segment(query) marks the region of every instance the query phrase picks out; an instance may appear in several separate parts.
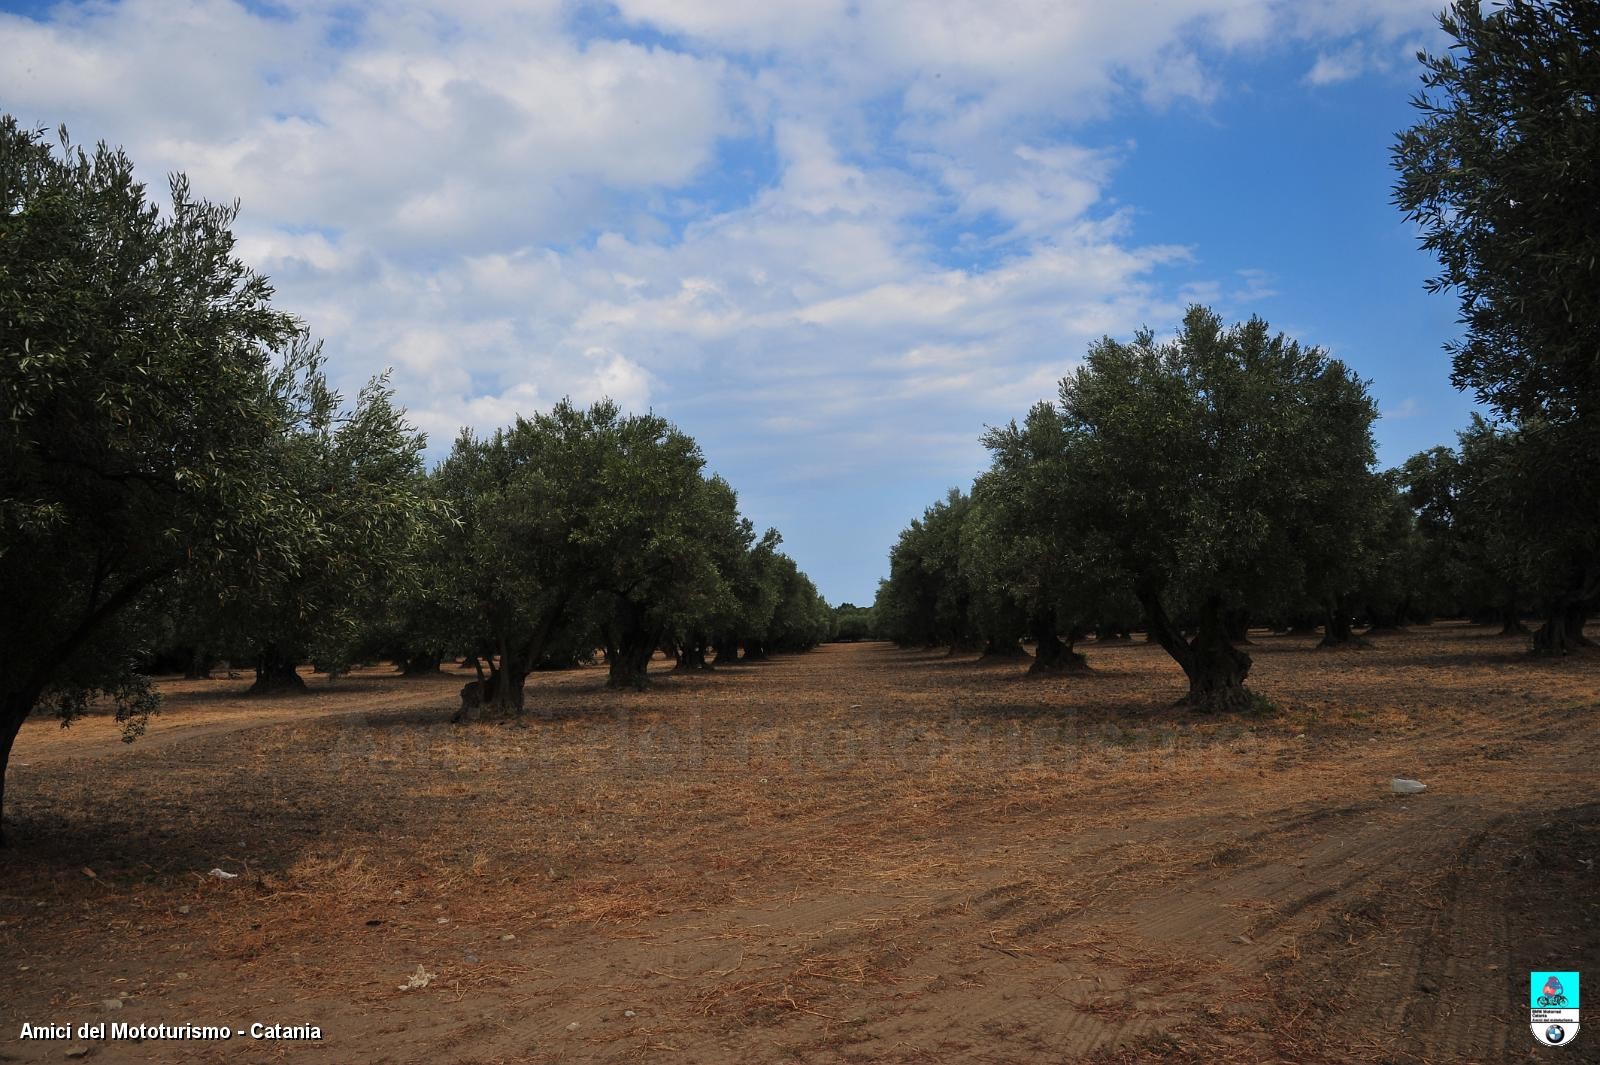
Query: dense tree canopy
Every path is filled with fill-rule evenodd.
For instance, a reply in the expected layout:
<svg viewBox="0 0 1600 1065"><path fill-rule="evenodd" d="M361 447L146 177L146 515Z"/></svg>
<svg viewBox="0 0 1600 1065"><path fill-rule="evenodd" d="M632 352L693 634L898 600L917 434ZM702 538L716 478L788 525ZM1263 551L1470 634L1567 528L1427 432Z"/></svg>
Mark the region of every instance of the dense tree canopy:
<svg viewBox="0 0 1600 1065"><path fill-rule="evenodd" d="M1292 597L1298 590L1328 581L1328 570L1342 569L1351 531L1367 515L1365 494L1350 491L1368 478L1374 455L1370 427L1376 411L1363 385L1343 364L1270 330L1260 318L1226 329L1214 313L1198 307L1190 309L1175 339L1162 343L1146 330L1128 344L1106 339L1092 347L1084 366L1061 383L1061 407L1070 441L1065 490L1078 498L1080 529L1100 569L1122 576L1138 599L1153 637L1180 663L1190 681L1190 701L1201 707L1240 705L1251 659L1226 638L1225 611ZM1198 633L1186 640L1174 618L1191 611Z"/></svg>
<svg viewBox="0 0 1600 1065"><path fill-rule="evenodd" d="M972 642L976 634L970 615L971 599L968 583L960 567L962 526L971 505L969 496L953 488L945 499L930 506L901 533L889 556L890 575L882 584L874 608L882 633L903 645L947 645L953 651Z"/></svg>
<svg viewBox="0 0 1600 1065"><path fill-rule="evenodd" d="M871 607L859 607L850 602L845 602L833 609L830 638L840 642L853 642L878 638L879 632L875 614Z"/></svg>
<svg viewBox="0 0 1600 1065"><path fill-rule="evenodd" d="M1063 490L1069 476L1069 435L1061 410L1053 404L1038 403L1023 422L992 430L983 438L992 455L991 468L976 480L973 491L979 517L971 538L974 569L994 591L998 621L1009 606L1036 642L1032 671L1043 672L1082 668L1085 659L1071 648L1078 634L1090 626L1116 627L1115 593L1094 569L1077 510L1079 497Z"/></svg>
<svg viewBox="0 0 1600 1065"><path fill-rule="evenodd" d="M811 647L826 635L826 627L796 635L787 613L798 571L776 548L780 538L772 530L757 541L750 522L738 513L735 491L720 477L704 475L704 460L694 441L655 415L626 415L606 400L583 410L567 402L482 438L465 431L432 479L441 501L460 524L445 533L446 548L430 581L435 601L454 605L435 624L456 635L456 648L489 669L473 700L520 710L528 672L550 662L570 662L603 647L613 687L643 687L651 654L666 645L685 669L707 667L706 650L715 641L721 661L733 657L741 640L754 658L776 636L785 648Z"/></svg>
<svg viewBox="0 0 1600 1065"><path fill-rule="evenodd" d="M1081 666L1070 643L1091 626L1109 638L1124 634L1137 617L1189 676L1189 703L1203 709L1248 706L1249 655L1237 646L1232 619L1313 599L1325 605L1332 635L1375 563L1395 490L1372 471L1374 407L1361 380L1322 351L1272 333L1260 318L1227 329L1210 310L1191 308L1174 340L1160 342L1147 330L1126 344L1106 338L1092 347L1083 366L1062 382L1058 404L1039 404L1025 420L987 434L994 462L968 497L956 491L909 526L896 546L877 610L887 633L906 642L953 642L980 635L1012 640L1025 627L1037 641L1036 670ZM964 536L968 550L954 553L945 545Z"/></svg>
<svg viewBox="0 0 1600 1065"><path fill-rule="evenodd" d="M1395 161L1400 173L1395 200L1424 230L1423 245L1438 255L1442 268L1429 287L1458 292L1466 337L1454 346L1454 378L1507 417L1564 421L1591 405L1600 386L1600 181L1600 8L1585 0L1513 0L1490 8L1473 1L1453 4L1440 21L1453 43L1446 54L1423 57L1425 91L1414 99L1422 118L1396 142Z"/></svg>
<svg viewBox="0 0 1600 1065"><path fill-rule="evenodd" d="M1600 460L1600 78L1600 8L1586 0L1514 0L1488 9L1476 2L1455 3L1440 19L1453 44L1443 56L1424 56L1424 92L1414 100L1421 117L1395 144L1396 203L1423 228L1423 246L1437 254L1442 268L1429 287L1458 293L1465 336L1453 346L1453 380L1489 405L1506 437L1496 459L1506 478L1495 519L1513 536L1535 544L1526 574L1546 617L1534 647L1560 654L1583 642L1582 621L1600 596L1600 480L1592 474Z"/></svg>
<svg viewBox="0 0 1600 1065"><path fill-rule="evenodd" d="M354 461L338 451L372 430L361 465L390 461L378 453L400 431L381 389L368 393L347 431L332 430L338 405L296 320L270 307L271 288L233 256L232 208L195 201L182 177L173 178L168 211L148 199L126 156L103 146L88 154L62 141L59 151L6 116L0 125L0 408L0 578L8 599L0 621L0 778L21 722L43 702L68 716L101 691L135 724L154 702L131 667L143 635L138 623L153 594L182 574L196 593L228 599L294 584L311 560L326 557L332 531L323 506L283 464ZM407 516L414 501L406 487L382 479L340 518L337 540L358 545ZM329 468L324 492L337 493L346 484Z"/></svg>

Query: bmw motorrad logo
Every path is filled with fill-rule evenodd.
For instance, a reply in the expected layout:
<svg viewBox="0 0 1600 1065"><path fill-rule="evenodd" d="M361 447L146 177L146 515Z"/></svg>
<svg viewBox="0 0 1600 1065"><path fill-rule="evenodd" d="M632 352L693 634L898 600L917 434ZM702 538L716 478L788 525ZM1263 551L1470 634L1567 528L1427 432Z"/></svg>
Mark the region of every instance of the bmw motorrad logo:
<svg viewBox="0 0 1600 1065"><path fill-rule="evenodd" d="M1530 1027L1532 1036L1537 1043L1552 1047L1573 1045L1580 1036L1580 1016L1579 1007L1581 974L1576 971L1534 971L1529 974Z"/></svg>

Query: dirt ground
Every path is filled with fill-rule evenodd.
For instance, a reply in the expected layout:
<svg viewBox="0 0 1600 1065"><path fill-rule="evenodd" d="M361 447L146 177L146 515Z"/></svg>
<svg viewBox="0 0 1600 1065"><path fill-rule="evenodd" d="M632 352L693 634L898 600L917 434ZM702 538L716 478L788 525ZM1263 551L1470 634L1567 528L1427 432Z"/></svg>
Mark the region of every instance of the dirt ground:
<svg viewBox="0 0 1600 1065"><path fill-rule="evenodd" d="M647 694L608 693L600 668L535 676L526 718L449 725L460 674L415 680L369 669L296 698L244 699L245 680L163 681L167 707L135 745L123 745L109 719L29 723L18 742L7 800L16 847L0 854L0 1060L431 1062L1495 1062L1600 1060L1600 1025L1560 1051L1535 1048L1524 1011L1529 969L1600 970L1600 657L1530 661L1524 642L1453 623L1375 638L1369 650L1317 651L1311 638L1255 636L1252 686L1276 702L1278 713L1217 721L1174 710L1182 675L1153 645L1083 643L1093 674L1038 681L1020 666L859 643L684 677L664 673ZM317 1025L320 1041L19 1040L21 1024ZM1423 796L1392 797L1392 776L1425 780Z"/></svg>

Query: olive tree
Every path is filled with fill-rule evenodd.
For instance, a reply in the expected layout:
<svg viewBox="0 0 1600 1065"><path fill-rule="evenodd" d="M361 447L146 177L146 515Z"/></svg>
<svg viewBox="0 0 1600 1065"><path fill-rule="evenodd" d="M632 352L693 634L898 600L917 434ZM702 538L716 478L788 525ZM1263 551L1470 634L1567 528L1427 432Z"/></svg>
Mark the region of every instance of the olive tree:
<svg viewBox="0 0 1600 1065"><path fill-rule="evenodd" d="M733 625L738 614L737 579L743 559L756 539L752 523L738 513L736 492L722 477L713 474L707 480L695 499L696 536L705 549L714 573L684 589L677 606L668 619L667 647L676 657L676 670L688 672L712 670L713 665L707 658L715 633Z"/></svg>
<svg viewBox="0 0 1600 1065"><path fill-rule="evenodd" d="M890 575L880 587L875 609L886 635L902 645L947 646L952 654L976 640L971 590L961 569L961 530L971 506L970 496L958 489L951 489L945 498L927 508L920 519L914 519L900 535L890 554Z"/></svg>
<svg viewBox="0 0 1600 1065"><path fill-rule="evenodd" d="M732 500L724 482L707 480L703 475L704 459L695 441L656 415L635 415L596 423L604 438L595 505L574 525L572 537L585 552L594 589L608 600L610 616L604 631L611 687L640 688L646 686L649 658L664 641L676 618L713 613L724 592L714 541L727 531L724 525Z"/></svg>
<svg viewBox="0 0 1600 1065"><path fill-rule="evenodd" d="M348 410L338 393L321 386L311 391L297 415L295 424L273 441L269 476L273 491L296 502L309 534L292 570L222 592L226 627L241 634L244 649L255 670L252 694L306 690L296 665L308 658L333 674L347 668L357 657L369 620L381 613L390 590L411 578L406 550L426 529L420 518L430 505L422 474L423 435L409 427L382 379L368 383ZM316 351L304 355L313 380L320 380Z"/></svg>
<svg viewBox="0 0 1600 1065"><path fill-rule="evenodd" d="M435 476L440 495L460 523L439 573L448 590L442 598L460 605L462 641L488 674L466 700L493 704L503 710L522 710L525 678L557 647L605 646L611 686L637 688L645 685L652 652L681 628L697 638L732 611L733 581L721 571L748 555L749 527L737 517L734 494L724 480L703 475L704 458L693 440L656 415L625 415L609 400L581 409L564 400L548 412L519 418L513 426L482 438L465 431Z"/></svg>
<svg viewBox="0 0 1600 1065"><path fill-rule="evenodd" d="M1126 344L1107 338L1091 347L1084 365L1061 382L1060 409L1068 438L1063 490L1074 502L1072 530L1099 571L1125 582L1137 596L1153 637L1182 667L1189 681L1188 703L1202 710L1244 708L1252 702L1245 683L1252 659L1227 638L1226 612L1258 602L1285 601L1307 586L1309 568L1339 554L1351 504L1348 487L1371 473L1374 406L1362 381L1326 353L1272 333L1259 317L1228 329L1206 308L1191 307L1176 337L1162 343L1147 329ZM1174 618L1192 614L1198 631L1187 638Z"/></svg>
<svg viewBox="0 0 1600 1065"><path fill-rule="evenodd" d="M729 585L730 607L727 613L717 618L713 639L716 649L715 664L727 664L738 660L742 645L748 658L760 659L764 654L764 642L781 593L776 562L782 538L776 529L768 528L762 535L734 555L722 572Z"/></svg>
<svg viewBox="0 0 1600 1065"><path fill-rule="evenodd" d="M1036 644L1030 672L1037 674L1076 671L1087 667L1086 658L1072 647L1084 626L1095 619L1111 594L1116 575L1105 569L1085 536L1069 474L1071 440L1064 414L1051 403L1038 403L1021 424L1014 422L987 432L982 440L991 453L991 467L975 481L973 496L978 517L973 553L979 560L984 583L1000 591L1018 607Z"/></svg>
<svg viewBox="0 0 1600 1065"><path fill-rule="evenodd" d="M810 650L828 638L831 631L832 611L811 580L788 555L779 554L776 558L779 583L779 592L773 616L763 644L771 651L794 652Z"/></svg>
<svg viewBox="0 0 1600 1065"><path fill-rule="evenodd" d="M1452 346L1453 382L1472 391L1505 423L1508 505L1501 520L1524 522L1519 531L1538 545L1531 556L1546 624L1534 638L1534 650L1562 654L1583 641L1582 622L1600 595L1600 453L1600 276L1600 196L1594 176L1600 172L1600 8L1588 0L1513 0L1490 8L1472 0L1452 4L1439 21L1453 44L1442 56L1422 55L1424 90L1413 101L1421 116L1395 143L1396 204L1423 229L1422 246L1438 255L1441 271L1427 283L1430 290L1456 292L1465 336Z"/></svg>
<svg viewBox="0 0 1600 1065"><path fill-rule="evenodd" d="M609 435L622 418L614 404L603 403L582 411L564 400L550 412L519 419L511 426L482 438L465 429L433 476L437 494L458 522L436 571L441 590L438 602L458 612L454 625L467 652L481 672L486 661L490 670L464 698L464 707L492 704L503 712L523 710L525 679L566 632L576 627L597 641L590 618L595 609L594 532L591 519L601 504L602 474L608 462Z"/></svg>
<svg viewBox="0 0 1600 1065"><path fill-rule="evenodd" d="M43 706L69 718L102 692L134 730L156 700L132 666L140 648L139 615L179 577L226 600L292 578L319 549L330 528L278 468L288 439L309 430L329 390L298 320L272 307L270 285L236 258L231 228L237 208L196 201L182 176L173 177L166 211L147 195L126 155L102 145L91 153L72 147L63 133L58 147L0 116L0 411L0 584L7 602L0 612L0 783L22 721ZM380 513L346 515L349 521L385 523L414 502L404 488L386 484L370 498ZM364 533L356 527L339 532L357 542Z"/></svg>

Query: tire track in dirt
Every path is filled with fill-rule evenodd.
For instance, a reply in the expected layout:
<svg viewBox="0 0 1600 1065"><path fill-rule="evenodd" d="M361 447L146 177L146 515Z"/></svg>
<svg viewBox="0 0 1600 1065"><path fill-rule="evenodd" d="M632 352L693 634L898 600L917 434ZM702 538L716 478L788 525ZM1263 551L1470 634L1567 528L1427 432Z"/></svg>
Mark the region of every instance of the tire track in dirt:
<svg viewBox="0 0 1600 1065"><path fill-rule="evenodd" d="M296 1057L338 1062L771 1061L1169 1061L1407 1061L1405 1025L1437 1044L1436 1062L1514 1060L1524 1027L1502 1028L1508 978L1477 974L1484 965L1521 965L1518 916L1505 916L1514 858L1543 863L1517 839L1595 791L1593 714L1520 696L1565 674L1518 674L1509 708L1385 709L1330 710L1245 723L1253 743L1214 761L1163 757L1148 735L1171 724L1169 669L1146 647L1095 650L1101 675L1048 685L875 647L844 648L665 684L647 696L610 696L586 675L537 680L550 718L432 731L431 710L360 710L380 754L332 761L319 750L343 731L292 709L249 734L197 733L157 751L226 774L238 820L280 815L270 771L287 764L317 785L294 801L326 827L313 863L252 893L207 892L214 919L244 934L271 907L298 915L260 939L262 952L197 961L166 940L107 936L93 907L0 929L0 948L30 928L36 948L73 961L72 988L95 988L124 973L118 951L179 959L196 981L165 1008L245 1009L271 994L338 1035ZM1089 730L1114 718L1123 734L1016 762L957 747L951 721L982 719L1022 728L1080 715ZM1378 692L1384 653L1325 660L1304 649L1266 647L1258 657L1263 687L1290 694L1348 678L1357 692ZM616 726L584 727L614 710L638 729L692 718L708 751L703 767L618 762ZM819 765L788 758L790 738L855 726L903 730L907 750ZM1386 777L1415 767L1434 788L1413 800L1387 796ZM1587 883L1582 863L1537 868L1571 898ZM402 994L393 988L420 960L441 973L437 988ZM152 929L177 902L157 885L137 888ZM73 863L45 872L71 900L91 887ZM1420 660L1454 636L1411 639L1403 652ZM518 760L533 736L549 738L549 761ZM410 914L389 901L391 885L417 895ZM130 1003L127 1015L151 1019L159 1004ZM100 769L59 763L51 771L82 776ZM18 1008L40 1007L42 992L30 988ZM388 920L378 932L360 928L372 912ZM115 791L135 767L96 784ZM477 851L492 859L480 876L469 864ZM368 874L340 879L358 856ZM97 862L102 885L122 874Z"/></svg>
<svg viewBox="0 0 1600 1065"><path fill-rule="evenodd" d="M1397 1062L1532 1062L1542 1054L1527 1031L1527 973L1540 968L1578 968L1600 954L1600 930L1595 917L1600 894L1593 872L1600 850L1600 805L1591 804L1530 816L1523 811L1498 817L1465 838L1431 877L1395 882L1387 898L1375 899L1365 948L1309 965L1308 984L1338 990L1329 994L1342 1008L1326 1020L1328 1032ZM1573 1048L1572 1060L1600 1061L1600 1050L1593 1043ZM1539 897L1546 877L1564 883Z"/></svg>

